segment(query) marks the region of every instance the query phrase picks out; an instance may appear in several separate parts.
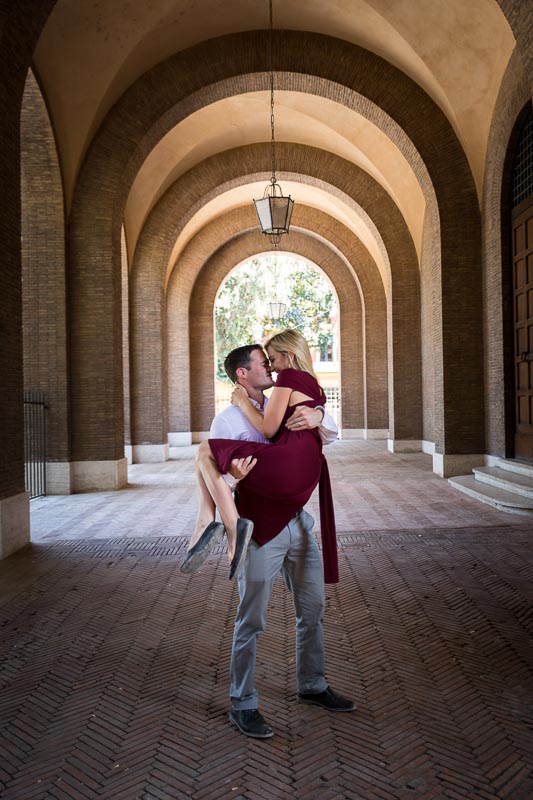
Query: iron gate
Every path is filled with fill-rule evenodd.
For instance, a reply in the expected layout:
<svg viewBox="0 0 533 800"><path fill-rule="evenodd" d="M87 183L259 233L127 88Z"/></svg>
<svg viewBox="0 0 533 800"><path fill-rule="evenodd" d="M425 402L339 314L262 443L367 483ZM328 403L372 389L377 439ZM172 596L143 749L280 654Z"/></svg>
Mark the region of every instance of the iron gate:
<svg viewBox="0 0 533 800"><path fill-rule="evenodd" d="M47 407L44 393L30 390L25 390L24 395L24 440L25 462L25 488L30 495L30 499L45 496L46 492L46 456L47 432L46 419Z"/></svg>

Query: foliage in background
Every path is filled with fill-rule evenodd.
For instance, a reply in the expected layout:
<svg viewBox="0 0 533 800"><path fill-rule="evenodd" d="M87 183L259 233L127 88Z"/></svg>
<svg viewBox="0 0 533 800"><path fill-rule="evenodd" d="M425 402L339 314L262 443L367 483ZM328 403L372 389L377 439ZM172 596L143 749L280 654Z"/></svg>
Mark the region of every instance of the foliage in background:
<svg viewBox="0 0 533 800"><path fill-rule="evenodd" d="M224 356L235 347L256 342L260 343L277 331L290 327L300 331L311 347L325 348L332 342L337 314L337 303L330 284L320 271L301 259L282 254L273 253L251 259L232 272L221 288L215 306L216 351L217 355L217 377L226 380L223 364ZM274 321L269 317L268 303L275 300L283 301L288 309L282 319Z"/></svg>

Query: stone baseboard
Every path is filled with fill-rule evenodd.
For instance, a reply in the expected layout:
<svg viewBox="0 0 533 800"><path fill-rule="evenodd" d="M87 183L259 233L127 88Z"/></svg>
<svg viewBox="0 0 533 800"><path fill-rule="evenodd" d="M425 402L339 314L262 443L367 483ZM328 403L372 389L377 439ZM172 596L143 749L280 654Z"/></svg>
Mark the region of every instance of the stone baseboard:
<svg viewBox="0 0 533 800"><path fill-rule="evenodd" d="M486 458L485 454L445 454L433 453L433 471L442 478L447 478L471 473L474 467L486 466Z"/></svg>
<svg viewBox="0 0 533 800"><path fill-rule="evenodd" d="M191 435L192 437L192 443L199 443L208 439L210 435L209 431L193 431Z"/></svg>
<svg viewBox="0 0 533 800"><path fill-rule="evenodd" d="M47 462L46 467L46 495L69 495L73 492L72 485L72 471L70 462Z"/></svg>
<svg viewBox="0 0 533 800"><path fill-rule="evenodd" d="M190 446L193 440L192 437L192 432L188 431L181 432L168 432L168 442L170 447Z"/></svg>
<svg viewBox="0 0 533 800"><path fill-rule="evenodd" d="M370 429L366 428L360 429L350 429L344 428L340 430L340 438L344 440L386 440L389 435L388 429Z"/></svg>
<svg viewBox="0 0 533 800"><path fill-rule="evenodd" d="M361 440L365 438L364 434L366 430L362 429L351 429L343 428L339 430L339 438L342 440Z"/></svg>
<svg viewBox="0 0 533 800"><path fill-rule="evenodd" d="M422 440L398 440L389 438L387 441L387 446L390 453L409 453L422 452Z"/></svg>
<svg viewBox="0 0 533 800"><path fill-rule="evenodd" d="M131 451L132 463L136 464L145 463L159 463L167 461L169 458L169 443L164 443L160 444L131 445Z"/></svg>
<svg viewBox="0 0 533 800"><path fill-rule="evenodd" d="M365 436L363 437L367 440L389 440L389 429L376 429L368 428L364 430Z"/></svg>
<svg viewBox="0 0 533 800"><path fill-rule="evenodd" d="M29 494L24 492L0 500L0 559L4 559L23 547L30 543L30 525Z"/></svg>
<svg viewBox="0 0 533 800"><path fill-rule="evenodd" d="M96 491L110 491L124 488L127 484L127 460L125 457L117 460L101 461L81 461L71 462L72 476L72 491L78 493Z"/></svg>

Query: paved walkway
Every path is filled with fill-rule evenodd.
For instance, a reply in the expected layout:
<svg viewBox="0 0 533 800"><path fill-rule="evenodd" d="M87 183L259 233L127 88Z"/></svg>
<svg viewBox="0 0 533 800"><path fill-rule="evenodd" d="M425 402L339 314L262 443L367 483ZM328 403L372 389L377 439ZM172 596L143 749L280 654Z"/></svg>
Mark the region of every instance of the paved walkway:
<svg viewBox="0 0 533 800"><path fill-rule="evenodd" d="M389 454L384 442L350 442L338 441L326 449L333 486L338 531L395 530L419 528L460 528L473 526L516 525L531 524L531 520L495 510L452 489L447 482L433 474L431 457L424 454ZM197 447L180 448L180 458L161 464L143 464L130 467L128 488L122 491L43 498L32 502L32 540L36 542L86 538L173 536L189 535L194 522L196 505L193 460ZM316 492L308 506L318 521L318 500Z"/></svg>
<svg viewBox="0 0 533 800"><path fill-rule="evenodd" d="M276 729L274 738L263 743L247 739L227 726L228 665L237 588L227 580L226 554L220 546L197 576L183 576L178 569L193 516L191 450L173 463L132 468L132 486L123 492L46 499L32 504L34 544L0 565L0 797L6 800L80 799L139 800L291 800L529 800L533 795L533 571L530 521L496 512L456 493L430 472L430 458L421 455L389 456L380 444L338 443L329 450L339 522L341 583L327 589L326 637L329 679L334 687L358 701L356 713L335 715L296 702L294 679L294 637L291 599L280 580L275 586L267 629L260 641L257 676L263 713Z"/></svg>

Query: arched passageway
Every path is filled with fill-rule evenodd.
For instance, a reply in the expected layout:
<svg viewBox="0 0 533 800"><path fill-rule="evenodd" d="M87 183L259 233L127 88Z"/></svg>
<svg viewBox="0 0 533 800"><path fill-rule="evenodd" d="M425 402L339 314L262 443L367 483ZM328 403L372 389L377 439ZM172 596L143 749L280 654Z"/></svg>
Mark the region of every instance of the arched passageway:
<svg viewBox="0 0 533 800"><path fill-rule="evenodd" d="M438 474L456 473L505 450L508 424L504 332L505 303L491 290L499 281L498 227L491 223L501 212L499 184L514 124L530 95L530 55L524 49L530 23L521 6L477 0L473 8L436 6L437 28L419 11L426 49L412 27L412 11L398 18L369 0L375 15L362 41L356 15L308 16L306 26L295 23L298 0L289 0L274 31L273 63L279 106L278 176L300 192L294 219L292 250L318 253L353 318L341 334L347 430L388 431L390 450L421 449L431 453ZM249 9L235 28L232 1L225 22L214 15L192 34L193 12L186 11L173 45L160 41L156 52L125 39L113 54L103 37L93 48L99 59L91 94L78 92L88 67L57 69L62 61L71 66L94 45L91 26L75 28L81 6L68 16L65 3L41 3L28 28L20 23L31 4L3 13L4 69L15 52L9 91L3 97L7 200L5 221L18 216L19 111L30 60L43 98L34 87L36 122L38 105L56 161L51 170L56 216L39 256L65 281L64 305L47 306L40 324L55 337L48 364L54 365L53 401L50 451L59 488L66 491L120 487L127 480L124 442L142 461L148 450L165 459L170 436L185 437L206 430L209 416L196 376L205 343L198 297L213 298L207 275L223 277L228 253L255 252L253 214L245 201L267 177L268 147L262 126L269 114L258 110L268 91L267 33L256 9ZM6 358L6 418L16 438L6 437L6 497L20 497L21 463L7 454L21 451L21 417L14 408L22 357L17 320L9 318L14 359ZM5 239L13 280L6 278L7 305L15 314L21 255L17 219ZM25 179L37 198L44 153L29 149L24 157L34 161ZM438 43L460 53L473 78L469 84L458 81L458 61L438 57ZM132 24L139 44L155 22L142 13ZM110 4L101 20L102 27L121 23L118 5ZM479 25L476 48L472 48L467 18L476 12ZM79 50L58 47L62 32L68 29ZM85 99L77 114L70 114L75 92ZM26 336L38 316L26 314ZM31 280L46 273L38 266L31 271ZM23 247L38 229L31 223ZM241 120L241 127L224 124L223 119ZM170 12L167 30L178 30Z"/></svg>
<svg viewBox="0 0 533 800"><path fill-rule="evenodd" d="M0 288L0 559L21 550L0 567L0 613L5 653L1 791L8 799L27 791L44 796L204 796L219 785L222 760L236 794L264 793L272 774L250 768L258 747L229 739L219 658L227 655L236 594L220 569L227 554L215 551L200 586L177 570L194 517L192 436L205 436L213 411L213 308L218 288L236 263L265 250L251 203L270 177L269 43L267 4L209 0L186 4L162 0L133 4L126 1L21 0L0 3L0 225L3 253ZM513 251L511 185L523 120L531 113L533 17L525 0L491 0L347 0L341 4L287 0L275 4L272 62L276 93L277 177L297 203L284 250L314 262L331 280L339 299L344 432L367 437L330 445L343 581L328 593L330 678L360 704L347 738L340 734L345 722L295 705L288 630L271 624L265 635L269 658L265 703L278 725L276 792L402 799L406 796L530 797L531 726L523 689L527 682L529 520L478 503L438 477L470 472L493 477L500 459L516 454L522 383L531 384L529 350L519 341L530 322L522 262L530 257L527 233L524 248ZM49 490L63 493L32 505L34 548L23 550L30 539L29 501L25 489L23 386L46 390L49 404ZM288 599L277 586L271 621L284 620ZM319 734L321 764L309 770ZM521 469L530 470L528 453L518 451Z"/></svg>
<svg viewBox="0 0 533 800"><path fill-rule="evenodd" d="M357 86L359 95L364 94L377 104L368 108L373 111L385 102L382 113L385 126L389 117L396 118L414 145L426 160L426 167L439 205L440 241L438 252L430 254L433 292L442 292L441 280L450 282L449 297L454 299L447 305L439 304L439 318L435 320L439 330L438 336L440 342L442 330L460 329L466 317L466 307L470 320L481 320L481 306L477 289L479 278L475 265L479 265L479 226L479 218L476 193L466 159L458 149L457 159L453 160L454 170L450 170L450 163L444 171L441 159L437 156L431 143L424 137L439 141L439 146L454 149L458 145L444 118L433 104L425 99L414 86L407 82L404 89L413 93L412 104L394 105L392 98L381 98L378 86ZM164 132L183 117L184 110L179 87L174 80L174 71L170 80L170 62L165 65L160 65L150 80L140 81L124 98L123 103L116 107L114 121L110 117L90 152L80 175L77 192L74 197L72 216L72 252L73 276L77 274L78 267L73 266L79 262L80 278L79 291L89 293L79 305L82 315L89 305L90 288L83 289L84 275L91 275L91 281L109 280L109 276L97 276L94 269L87 273L81 266L87 255L86 249L76 246L78 223L80 242L93 234L89 208L93 202L89 196L107 183L109 197L125 197L133 178L133 170L137 168L142 154L134 149L134 142L139 140L139 133L144 126L150 133L141 141L145 152L155 145ZM482 409L473 407L473 397L471 389L468 393L472 414L461 413L452 426L450 412L446 417L450 424L447 440L450 453L480 449L482 436ZM101 410L97 411L98 404L89 400L92 382L79 375L80 403L87 405L79 415L74 409L74 416L83 419L84 428L94 451L97 440L90 432L92 417L99 432L102 428ZM465 357L464 346L458 349L456 337L450 335L449 340L437 347L438 352L434 356L434 363L439 365L438 380L442 381L447 371L457 376L456 365ZM408 329L412 311L406 309L391 317L391 322L403 320L396 330L391 330L390 346L399 350L409 349L416 341L416 327ZM115 201L110 211L110 226L104 237L103 228L91 249L94 266L98 270L98 264L106 264L113 251L113 234L117 223L111 224L111 217L120 210ZM145 123L141 122L137 113L135 126L137 131L127 135L124 126L128 119L126 109L129 103L139 109L140 98L149 85L152 99ZM410 402L412 418L406 432L394 432L392 439L421 441L421 405ZM414 306L414 314L418 320L416 286L410 286L407 277L409 269L414 270L414 263L409 259L400 263L398 293L408 295ZM474 384L481 387L481 381L475 377L476 371L481 375L482 363L480 344L480 327L471 322L471 327L478 332L470 335L467 340L469 346L477 349L470 360L474 374ZM388 397L399 396L407 398L419 379L420 371L416 369L420 356L407 358L412 370L407 394L398 391L395 396L390 392ZM439 421L435 416L435 441L439 450L444 450L444 416ZM256 175L256 169L244 156L244 152L239 152L236 166L239 171L244 170L249 176ZM187 105L188 113L206 101L205 90L199 88L189 95L194 106ZM209 45L216 52L219 69L223 71L227 50L220 41ZM109 147L105 143L106 137L112 137L115 145L111 155L116 162L115 167L106 162L104 175L104 161L99 155L104 152L109 153ZM217 98L232 90L233 79L224 79L222 71L217 86ZM158 119L163 120L165 127L162 131L160 124L154 127L154 116L158 95L153 93L154 79L163 104L158 111ZM201 62L209 58L201 48L192 50L186 56ZM440 270L441 257L444 252L444 261L455 264L453 270L446 270L440 278L436 270ZM163 88L166 84L172 87L171 91L176 91L175 104L170 108L168 93L163 94ZM303 157L303 150L290 152L291 172L298 166L298 151ZM81 357L81 352L76 359L78 364L84 364L84 370L88 370L92 357ZM106 391L110 391L120 372L113 367L115 377L109 376ZM354 60L372 58L367 54L354 50L352 54ZM449 191L454 195L448 199L454 209L453 214L448 217L446 196ZM455 400L463 390L463 384L462 380L453 388ZM452 188L454 171L461 186L461 192ZM193 71L200 87L203 77L202 69ZM115 133L118 125L121 131L121 148L116 147L117 139ZM183 55L178 61L172 62L173 69L178 67L183 70ZM315 46L312 52L320 54L319 39L313 39ZM219 163L231 165L231 156L225 156ZM418 437L413 437L411 430L417 423L419 427ZM442 382L442 387L451 387L455 383L451 380ZM399 240L396 235L393 250L398 253ZM454 234L453 230L459 224L461 228L461 236ZM457 204L458 195L466 205L460 209ZM361 62L360 80L367 74ZM406 118L407 108L415 109L410 118ZM329 64L322 61L319 68L322 72ZM218 180L233 180L231 173ZM350 90L354 99L358 96L350 83ZM450 313L450 320L442 321L441 316ZM310 70L319 70L317 59L317 66L307 65ZM396 372L396 379L401 380L404 373ZM285 170L282 160L279 167L282 174ZM114 396L118 399L121 390L117 388ZM117 183L118 175L123 184L120 189ZM84 329L81 324L75 323L78 331ZM306 173L311 162L306 158ZM247 48L243 45L242 54L243 59ZM82 340L78 335L77 340L83 349ZM110 290L108 294L111 299L115 293ZM453 315L457 315L457 320L452 324ZM319 86L328 86L327 80ZM402 284L404 273L407 282ZM119 122L121 114L127 115ZM397 212L391 207L393 217ZM210 82L215 77L210 73ZM203 203L209 199L204 195ZM106 402L106 409L112 406ZM110 348L113 341L111 337L109 344ZM463 227L468 219L469 225ZM117 185L110 189L113 182ZM211 159L207 164L211 168ZM72 289L75 295L78 289ZM110 309L106 310L108 318ZM92 176L93 164L95 172ZM114 363L112 358L108 364ZM209 100L214 100L211 94Z"/></svg>

